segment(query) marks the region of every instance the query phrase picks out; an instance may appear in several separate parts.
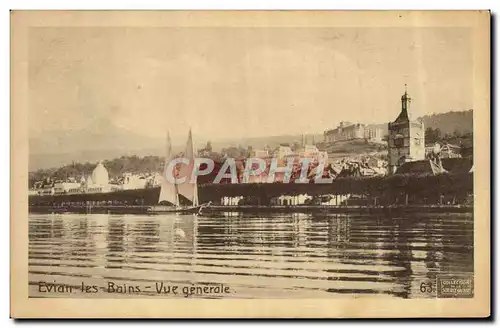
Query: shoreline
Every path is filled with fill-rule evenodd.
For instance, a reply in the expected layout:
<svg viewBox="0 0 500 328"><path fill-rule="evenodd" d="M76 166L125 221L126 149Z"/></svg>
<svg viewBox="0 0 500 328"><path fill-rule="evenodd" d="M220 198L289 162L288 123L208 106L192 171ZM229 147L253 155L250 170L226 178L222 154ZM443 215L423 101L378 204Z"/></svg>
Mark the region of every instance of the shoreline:
<svg viewBox="0 0 500 328"><path fill-rule="evenodd" d="M237 213L318 213L325 214L348 213L361 213L376 214L399 213L474 213L474 205L409 205L387 206L343 206L321 205L301 205L285 206L275 205L271 206L243 205L226 206L220 205L212 205L203 209L203 214L212 214L232 212ZM163 213L149 212L151 206L147 205L102 205L100 206L29 206L29 213L46 214L59 214L64 213L87 214L138 214L159 215Z"/></svg>

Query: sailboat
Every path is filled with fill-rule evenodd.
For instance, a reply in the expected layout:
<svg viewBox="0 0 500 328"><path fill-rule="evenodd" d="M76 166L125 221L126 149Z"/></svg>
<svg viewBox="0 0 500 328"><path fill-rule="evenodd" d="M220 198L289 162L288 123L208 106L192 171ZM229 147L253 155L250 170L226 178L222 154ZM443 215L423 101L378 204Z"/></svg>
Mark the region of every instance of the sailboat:
<svg viewBox="0 0 500 328"><path fill-rule="evenodd" d="M201 210L210 204L205 204L199 205L198 198L198 190L197 181L190 181L195 159L194 149L191 130L190 129L184 155L184 157L189 160L189 165L182 165L178 173L178 177L186 177L185 182L178 184L171 183L167 178L167 171L169 163L174 159L171 144L170 135L168 132L167 141L167 145L164 170L159 198L158 205L149 207L147 212L154 213L201 213ZM186 204L188 205L180 205L182 203ZM183 201L181 203L181 197Z"/></svg>

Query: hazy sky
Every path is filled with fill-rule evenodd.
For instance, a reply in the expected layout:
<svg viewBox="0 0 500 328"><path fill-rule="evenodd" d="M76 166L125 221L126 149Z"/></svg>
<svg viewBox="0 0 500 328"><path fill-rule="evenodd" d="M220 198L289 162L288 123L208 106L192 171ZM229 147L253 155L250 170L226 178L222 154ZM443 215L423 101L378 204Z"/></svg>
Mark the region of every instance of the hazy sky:
<svg viewBox="0 0 500 328"><path fill-rule="evenodd" d="M325 129L334 127L342 120L370 123L381 123L396 119L400 109L400 97L407 82L409 94L414 98L411 110L416 116L420 115L473 108L471 32L465 28L141 28L130 28L32 28L30 32L29 67L30 133L35 136L46 130L88 128L109 118L112 124L145 136L164 137L167 128L175 135L185 135L189 125L193 128L193 133L214 138L235 136L257 136L321 132Z"/></svg>

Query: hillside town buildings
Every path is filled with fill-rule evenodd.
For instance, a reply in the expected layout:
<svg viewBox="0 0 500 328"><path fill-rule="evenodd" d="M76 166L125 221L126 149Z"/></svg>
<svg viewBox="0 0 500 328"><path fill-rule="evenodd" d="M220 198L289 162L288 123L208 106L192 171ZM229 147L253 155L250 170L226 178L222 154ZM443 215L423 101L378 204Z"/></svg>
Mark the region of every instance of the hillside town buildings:
<svg viewBox="0 0 500 328"><path fill-rule="evenodd" d="M240 176L240 181L247 183L269 183L269 170L273 159L276 159L279 167L283 167L287 166L287 163L293 163L294 169L300 171L299 167L302 159L309 158L313 164L321 161L326 164L328 161L328 156L327 152L321 151L314 145L304 145L294 152L289 146L281 145L272 153L266 150L253 150L253 157L265 160L266 164L266 169L260 174L250 176L248 181L243 181ZM277 172L271 182L284 182L285 174L281 172ZM240 167L244 167L243 163Z"/></svg>
<svg viewBox="0 0 500 328"><path fill-rule="evenodd" d="M284 167L292 161L294 168L294 174L300 173L300 160L307 158L312 160L311 173L320 162L325 163L325 174L331 178L348 177L367 177L389 175L397 173L408 174L415 172L423 173L428 172L436 174L441 172L457 170L457 164L452 164L453 160L441 162L440 158L447 159L461 158L461 147L445 143L441 143L426 147L424 122L411 119L410 106L412 99L406 89L401 98L401 110L396 119L388 124L387 150L375 148L373 152L368 152L362 143L356 142L352 144L361 144L361 151L356 153L352 148L351 143L340 144L343 153L332 151L318 142L319 150L315 143L307 144L303 135L302 143L295 142L292 147L285 143L272 150L267 146L263 149L254 149L249 147L248 156L264 159L268 167L260 174L251 176L247 182L242 179L242 170L245 166L246 157L238 156L237 163L239 172L238 183L257 183L284 182L285 173L277 172L273 179L269 179L269 169L273 160L277 158L279 167ZM112 179L103 163L99 161L91 174L78 177L68 177L63 181L55 181L48 177L43 181L38 181L29 192L30 195L59 195L70 194L103 193L125 190L141 189L159 186L164 181L160 172L150 173L142 172L136 173L126 172ZM326 144L359 139L374 141L382 140L382 129L358 123L341 122L337 128L324 132ZM305 200L287 198L284 196L275 201L279 204L294 204ZM228 198L223 202L230 203L240 201ZM471 170L464 161L464 169Z"/></svg>

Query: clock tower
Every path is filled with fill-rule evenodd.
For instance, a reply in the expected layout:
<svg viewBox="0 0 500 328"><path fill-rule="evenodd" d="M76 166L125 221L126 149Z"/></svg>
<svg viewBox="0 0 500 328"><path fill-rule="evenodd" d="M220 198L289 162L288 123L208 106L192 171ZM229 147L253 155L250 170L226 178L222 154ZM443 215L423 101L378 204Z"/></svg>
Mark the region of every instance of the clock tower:
<svg viewBox="0 0 500 328"><path fill-rule="evenodd" d="M388 155L389 159L388 174L392 174L396 173L398 167L406 162L424 160L425 158L425 135L424 122L417 120L412 120L409 114L410 106L412 99L408 93L405 84L405 92L401 97L401 111L395 121L388 124L388 129L389 133L388 138Z"/></svg>

